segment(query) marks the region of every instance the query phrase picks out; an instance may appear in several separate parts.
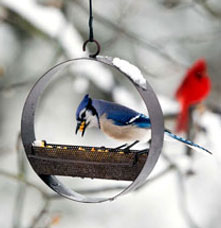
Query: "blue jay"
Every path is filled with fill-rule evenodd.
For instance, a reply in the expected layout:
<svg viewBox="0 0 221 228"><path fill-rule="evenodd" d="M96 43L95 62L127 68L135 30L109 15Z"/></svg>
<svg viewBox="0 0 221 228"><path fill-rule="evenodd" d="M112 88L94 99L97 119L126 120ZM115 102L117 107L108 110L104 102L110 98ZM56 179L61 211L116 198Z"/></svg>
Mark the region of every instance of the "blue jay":
<svg viewBox="0 0 221 228"><path fill-rule="evenodd" d="M76 134L81 131L83 137L87 128L96 127L112 138L129 142L129 141L134 142L130 147L141 141L145 140L147 142L150 137L150 133L151 123L149 118L145 115L137 112L129 108L119 104L102 100L94 99L90 98L89 95L85 95L85 96L79 105L76 112L77 127L76 128ZM204 148L196 144L189 140L187 140L170 132L171 131L164 129L165 134L166 138L168 136L173 139L183 143L188 146L196 150L202 150L211 153L211 152Z"/></svg>

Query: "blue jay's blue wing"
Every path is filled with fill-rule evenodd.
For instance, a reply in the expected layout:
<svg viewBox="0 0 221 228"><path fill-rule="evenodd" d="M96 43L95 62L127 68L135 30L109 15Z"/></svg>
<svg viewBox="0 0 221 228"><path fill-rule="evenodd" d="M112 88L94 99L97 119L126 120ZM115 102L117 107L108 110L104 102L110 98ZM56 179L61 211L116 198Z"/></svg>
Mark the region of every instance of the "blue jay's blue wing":
<svg viewBox="0 0 221 228"><path fill-rule="evenodd" d="M141 128L150 128L150 119L146 116L122 105L117 104L112 102L108 102L103 100L99 100L93 99L92 103L94 107L95 107L97 111L99 116L106 115L106 118L112 120L116 125L120 126L135 125Z"/></svg>
<svg viewBox="0 0 221 228"><path fill-rule="evenodd" d="M129 120L129 124L132 124L138 126L140 128L150 128L151 126L150 119L146 116L143 114L138 114L138 115L134 117Z"/></svg>
<svg viewBox="0 0 221 228"><path fill-rule="evenodd" d="M108 119L113 121L114 124L120 126L136 126L139 128L147 129L151 127L150 119L145 115L137 112L131 109L121 105L115 103L102 100L98 100L94 99L92 101L92 105L93 105L97 112L99 117L104 116ZM165 136L170 136L169 137L169 138L185 144L187 146L192 148L196 150L202 150L211 153L211 152L204 148L196 144L189 140L185 139L170 132L170 131L165 129Z"/></svg>

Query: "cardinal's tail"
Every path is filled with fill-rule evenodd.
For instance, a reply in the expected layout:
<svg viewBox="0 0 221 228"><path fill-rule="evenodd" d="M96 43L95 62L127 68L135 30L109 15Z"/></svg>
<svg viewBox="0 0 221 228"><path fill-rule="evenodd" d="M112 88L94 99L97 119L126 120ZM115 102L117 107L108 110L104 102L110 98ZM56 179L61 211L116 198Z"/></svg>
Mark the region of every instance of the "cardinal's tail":
<svg viewBox="0 0 221 228"><path fill-rule="evenodd" d="M182 104L181 108L181 112L179 114L177 118L176 125L176 132L178 132L187 131L188 127L188 123L189 115L188 110L189 112L189 105L185 104Z"/></svg>

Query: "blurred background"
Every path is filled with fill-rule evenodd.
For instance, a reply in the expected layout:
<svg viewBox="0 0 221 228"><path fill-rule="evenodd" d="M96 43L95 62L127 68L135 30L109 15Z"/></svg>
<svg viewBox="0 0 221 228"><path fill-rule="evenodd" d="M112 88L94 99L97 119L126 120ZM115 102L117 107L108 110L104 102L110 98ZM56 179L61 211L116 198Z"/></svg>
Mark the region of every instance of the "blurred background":
<svg viewBox="0 0 221 228"><path fill-rule="evenodd" d="M165 142L161 157L150 177L150 181L138 190L115 201L98 204L82 204L69 201L58 196L44 185L34 172L25 157L20 136L20 126L22 110L27 95L36 80L55 64L70 59L89 55L82 52L82 44L88 37L88 0L0 0L0 202L0 227L7 228L92 227L120 227L124 226L129 228L142 227L158 228L163 226L173 228L219 228L221 223L221 184L220 180L221 168L220 142L221 132L221 47L220 43L221 33L221 2L217 0L131 0L111 1L93 0L94 38L100 42L102 55L122 58L138 66L159 97L165 117L165 126L173 131L179 107L174 95L184 76L186 71L197 59L204 57L208 65L208 70L212 83L212 90L201 108L196 108L192 116L191 133L188 134L194 141L212 151L213 155L196 152L189 153L184 146ZM107 138L97 130L89 130L84 139L74 135L75 127L75 110L84 95L88 93L93 97L118 102L140 111L145 110L141 99L127 80L103 65L94 63L93 65L76 66L61 73L49 86L39 102L36 119L36 133L38 139L45 139L49 142L88 145L118 145L114 141ZM111 195L128 183L82 180L71 178L63 181L81 193ZM90 46L92 53L94 48Z"/></svg>

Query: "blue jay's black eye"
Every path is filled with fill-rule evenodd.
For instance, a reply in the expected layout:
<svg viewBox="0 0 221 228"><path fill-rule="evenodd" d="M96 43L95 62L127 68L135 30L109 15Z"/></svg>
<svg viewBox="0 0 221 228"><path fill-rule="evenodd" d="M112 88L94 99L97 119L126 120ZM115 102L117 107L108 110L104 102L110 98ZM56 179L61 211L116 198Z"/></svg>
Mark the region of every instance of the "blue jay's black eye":
<svg viewBox="0 0 221 228"><path fill-rule="evenodd" d="M85 120L86 114L85 116L85 112L83 112L80 117L81 122L82 121Z"/></svg>

